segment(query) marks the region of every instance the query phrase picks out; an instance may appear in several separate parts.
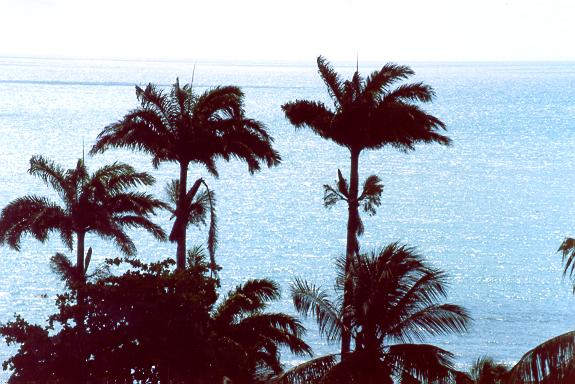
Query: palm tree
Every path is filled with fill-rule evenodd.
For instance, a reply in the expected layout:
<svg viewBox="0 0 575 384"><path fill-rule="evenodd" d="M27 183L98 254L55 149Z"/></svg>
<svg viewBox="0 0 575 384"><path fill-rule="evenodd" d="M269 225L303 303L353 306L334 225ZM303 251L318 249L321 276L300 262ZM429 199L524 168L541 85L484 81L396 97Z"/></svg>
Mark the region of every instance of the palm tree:
<svg viewBox="0 0 575 384"><path fill-rule="evenodd" d="M471 367L469 374L461 372L455 384L504 384L509 371L509 367L503 364L497 363L491 358L486 356L484 356L477 359Z"/></svg>
<svg viewBox="0 0 575 384"><path fill-rule="evenodd" d="M425 383L453 379L456 373L452 365L452 354L433 345L412 343L428 336L439 335L466 331L470 320L466 310L457 305L440 303L446 296L446 276L442 271L428 266L414 249L394 243L372 254L355 254L350 261L347 277L345 269L346 259L338 259L338 277L335 285L338 295L335 301L331 300L327 292L303 280L296 280L292 288L292 297L297 311L305 317L312 316L318 322L320 333L332 342L341 339L344 327L343 318L346 312L350 321L350 333L353 339L355 349L339 362L340 354L326 356L315 360L289 371L277 380L281 383L300 383L302 373L308 382L351 383L393 383L395 379L405 383ZM349 280L349 305L342 307L345 280Z"/></svg>
<svg viewBox="0 0 575 384"><path fill-rule="evenodd" d="M510 371L507 378L506 384L518 384L527 382L534 384L554 384L571 383L575 382L575 331L570 331L546 341L527 352L522 357ZM567 276L575 281L575 239L571 238L566 238L558 249L562 254L564 266L563 276ZM575 282L573 285L573 291L575 294Z"/></svg>
<svg viewBox="0 0 575 384"><path fill-rule="evenodd" d="M277 301L280 297L278 285L271 280L262 280L250 280L231 291L215 309L213 316L213 327L226 358L226 365L229 369L241 367L243 372L231 372L227 374L236 382L251 382L255 379L265 379L269 376L279 374L282 370L279 351L281 347L287 347L291 352L299 355L306 354L311 355L311 349L301 338L306 331L299 321L291 316L281 313L269 313L264 311L271 301ZM236 351L240 361L230 362L230 351Z"/></svg>
<svg viewBox="0 0 575 384"><path fill-rule="evenodd" d="M525 383L536 384L569 384L575 382L575 331L571 331L548 340L525 353L508 374L506 378L505 384L521 384Z"/></svg>
<svg viewBox="0 0 575 384"><path fill-rule="evenodd" d="M83 160L78 160L75 168L66 170L57 164L41 156L33 156L30 161L29 173L39 178L56 192L60 198L62 205L45 197L34 195L29 195L15 199L4 208L0 216L0 243L5 244L16 250L20 250L20 241L23 235L30 234L42 243L47 240L51 232L58 232L64 244L72 251L74 246L74 235L76 239L76 269L80 279L84 277L91 252L85 257L85 237L87 233L94 233L103 238L113 240L119 249L126 255L135 255L136 246L124 230L131 228L143 228L160 240L164 240L166 236L161 228L149 220L149 216L159 209L165 208L165 204L146 193L130 191L133 187L153 185L155 179L145 172L137 172L129 165L117 162L100 168L94 174L89 174ZM57 257L62 265L62 255Z"/></svg>
<svg viewBox="0 0 575 384"><path fill-rule="evenodd" d="M210 89L198 95L193 92L191 84L181 87L177 79L168 94L151 83L145 88L136 87L136 97L141 105L127 114L120 120L106 127L99 135L96 143L91 150L91 154L101 152L113 147L140 150L152 155L152 165L157 168L161 162L177 162L180 168L178 201L175 218L186 217L186 196L190 202L192 197L187 192L187 173L190 163L196 163L205 166L209 173L217 177L216 159L222 159L227 161L233 158L246 162L250 173L258 171L263 161L269 167L279 164L280 156L271 146L273 139L269 136L261 122L246 117L243 108L243 92L236 86L224 86ZM186 243L186 225L179 225L173 238L177 243L177 269L185 269Z"/></svg>
<svg viewBox="0 0 575 384"><path fill-rule="evenodd" d="M348 149L350 154L350 168L349 185L338 170L339 181L337 190L326 185L325 204L329 206L339 199L347 200L348 210L346 255L347 272L352 256L360 250L356 238L363 230L359 214L359 205L363 204L364 210L371 214L375 214L375 208L379 203L382 187L377 176L370 176L365 182L362 194L359 196L359 159L362 151L380 149L387 145L392 146L406 152L414 149L416 143L427 143L436 142L447 146L451 140L438 132L446 127L442 121L422 110L418 104L432 101L434 94L432 88L421 82L405 84L392 88L395 84L415 74L409 67L393 64L387 64L364 79L360 75L357 69L350 80L343 81L325 58L319 56L317 60L320 75L334 104L333 110L319 101L299 100L287 103L282 106L286 116L296 128L307 127L320 136ZM344 329L341 352L345 355L350 349L350 336ZM344 294L344 307L349 303L350 297ZM344 317L345 329L350 328L349 320Z"/></svg>

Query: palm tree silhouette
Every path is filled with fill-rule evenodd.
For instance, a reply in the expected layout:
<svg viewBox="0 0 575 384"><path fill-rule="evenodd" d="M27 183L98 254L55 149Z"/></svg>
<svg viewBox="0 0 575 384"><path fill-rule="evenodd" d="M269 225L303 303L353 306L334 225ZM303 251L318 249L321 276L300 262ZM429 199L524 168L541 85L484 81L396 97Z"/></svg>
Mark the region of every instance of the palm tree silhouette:
<svg viewBox="0 0 575 384"><path fill-rule="evenodd" d="M209 212L209 226L207 246L210 259L209 267L212 274L216 274L219 267L216 263L215 258L215 252L217 241L217 225L215 205L216 202L215 193L209 189L206 182L202 178L198 178L188 192L184 203L185 211L177 217L177 205L179 200L180 186L179 180L174 179L166 185L165 191L168 198L168 209L176 219L169 235L170 241L175 241L181 230L181 226L189 227L190 225L199 226L206 224L206 217ZM188 251L188 260L190 255L199 250L198 247ZM199 188L203 184L204 190L198 193Z"/></svg>
<svg viewBox="0 0 575 384"><path fill-rule="evenodd" d="M228 360L226 366L231 367L243 367L243 373L232 375L235 382L253 383L255 379L265 379L269 376L279 374L282 370L279 352L281 347L287 347L291 352L299 355L306 354L311 355L311 348L301 338L306 331L299 321L291 316L281 313L270 313L265 311L270 302L280 299L279 286L275 282L265 279L250 280L231 291L215 309L213 316L213 326L221 345L225 348L228 355L230 351L237 351L242 361L232 362Z"/></svg>
<svg viewBox="0 0 575 384"><path fill-rule="evenodd" d="M72 251L74 247L74 235L76 239L76 259L77 279L82 279L85 275L87 267L85 263L91 252L85 257L85 237L87 233L94 233L103 238L113 240L117 247L126 255L134 255L136 251L135 245L125 230L129 228L143 228L160 240L165 240L165 233L159 226L150 221L149 216L159 209L165 208L166 204L146 193L131 191L135 187L152 185L155 179L145 172L137 172L129 165L117 162L102 167L90 175L83 160L78 160L75 168L66 170L56 163L41 156L33 156L30 161L29 173L39 178L59 195L61 204L38 195L29 195L15 199L2 210L0 217L0 243L5 244L16 250L20 250L20 239L27 233L42 242L47 240L51 232L59 232L61 240Z"/></svg>
<svg viewBox="0 0 575 384"><path fill-rule="evenodd" d="M510 369L507 365L495 362L491 357L486 356L482 356L473 363L468 373L464 372L456 372L456 376L453 384L505 384Z"/></svg>
<svg viewBox="0 0 575 384"><path fill-rule="evenodd" d="M434 94L432 88L421 82L403 84L393 88L395 84L415 74L409 67L393 64L387 64L364 79L360 75L357 69L350 80L343 81L325 58L319 56L317 60L320 75L334 104L334 110L317 101L299 100L287 103L282 106L286 116L296 128L307 127L320 136L348 149L350 153L350 168L349 185L338 170L338 185L337 190L326 185L325 204L329 206L339 199L347 200L348 208L346 259L348 265L354 253L358 252L357 236L363 231L359 214L359 205L362 204L365 211L374 215L382 189L377 176L370 176L365 182L362 194L359 196L359 157L363 150L375 150L389 145L404 151L413 150L416 143L423 142L427 143L434 142L446 145L450 143L450 139L438 132L446 127L442 121L422 110L418 104L432 101ZM344 330L341 352L345 355L350 349L350 335ZM344 296L344 307L349 303L350 297ZM344 318L345 329L349 328L349 321Z"/></svg>
<svg viewBox="0 0 575 384"><path fill-rule="evenodd" d="M193 93L191 84L181 87L177 79L168 94L151 83L143 89L137 86L136 93L140 106L127 114L120 120L106 127L99 135L96 143L91 150L91 154L105 151L113 147L140 150L152 155L152 165L157 168L161 162L177 162L180 168L178 201L175 216L179 224L184 222L189 210L185 203L191 201L193 196L186 192L188 167L192 163L202 164L212 176L218 176L216 164L217 159L229 160L235 158L247 163L249 172L253 173L259 170L263 161L269 167L279 164L280 156L271 146L273 139L269 136L261 122L245 117L243 106L243 92L236 86L223 86L207 90L200 95ZM178 225L177 232L173 237L177 244L177 269L185 269L186 246L186 225Z"/></svg>
<svg viewBox="0 0 575 384"><path fill-rule="evenodd" d="M305 317L312 316L318 322L320 333L332 342L340 339L343 333L343 318L346 313L350 321L349 332L353 338L355 349L338 362L339 354L324 356L286 373L277 380L281 383L297 383L304 377L308 383L321 382L340 383L393 383L395 379L405 383L433 382L440 380L452 379L456 373L452 364L452 354L440 348L426 344L413 344L413 340L423 340L425 337L466 331L470 320L466 310L457 305L440 303L446 296L446 275L440 270L427 266L420 255L412 248L394 243L372 254L355 254L348 264L343 257L337 262L338 274L335 285L338 296L334 302L327 292L303 280L297 279L292 287L292 297L297 311ZM342 307L345 280L349 280L349 305ZM346 263L350 267L346 275Z"/></svg>
<svg viewBox="0 0 575 384"><path fill-rule="evenodd" d="M506 377L505 383L514 384L528 383L539 384L544 384L571 383L575 382L575 331L570 331L545 341L524 354L518 362L512 368ZM573 292L575 295L575 239L568 237L563 241L558 250L562 255L564 266L563 275L573 280Z"/></svg>

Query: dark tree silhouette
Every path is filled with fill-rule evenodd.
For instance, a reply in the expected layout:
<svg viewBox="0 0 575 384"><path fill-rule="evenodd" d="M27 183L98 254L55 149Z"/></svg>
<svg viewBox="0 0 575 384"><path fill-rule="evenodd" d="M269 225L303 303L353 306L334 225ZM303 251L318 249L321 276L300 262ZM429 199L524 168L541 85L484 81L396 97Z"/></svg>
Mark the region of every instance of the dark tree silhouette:
<svg viewBox="0 0 575 384"><path fill-rule="evenodd" d="M268 280L250 280L232 290L216 308L213 315L214 329L220 340L220 344L225 348L222 352L222 359L226 360L230 366L229 376L234 378L233 382L252 383L256 380L262 380L282 372L282 366L280 362L280 347L286 347L293 353L300 355L305 354L311 355L311 349L301 338L306 331L297 319L282 313L269 313L264 311L271 301L277 301L280 297L279 287L275 282ZM229 357L231 351L238 351L235 356L240 357L240 361L232 362Z"/></svg>
<svg viewBox="0 0 575 384"><path fill-rule="evenodd" d="M207 245L210 259L210 270L215 274L219 268L215 260L215 253L217 241L217 225L215 205L216 203L215 193L209 189L205 181L199 177L195 182L185 198L183 205L185 209L181 214L177 216L177 205L179 200L180 186L179 180L175 179L166 185L166 192L169 204L168 210L172 213L172 218L176 218L169 236L170 241L176 241L178 234L181 233L181 226L189 227L191 225L199 227L206 224L207 216L209 212L209 229ZM204 190L198 193L199 188L203 184Z"/></svg>
<svg viewBox="0 0 575 384"><path fill-rule="evenodd" d="M66 170L57 164L41 156L33 156L30 161L29 173L39 178L59 195L61 204L42 196L30 195L15 199L4 208L0 216L0 242L19 251L22 235L29 234L41 242L47 240L51 232L58 232L64 244L72 251L76 236L76 267L80 277L85 274L85 237L87 233L93 233L103 238L112 240L125 255L134 255L137 249L125 230L129 228L143 228L160 240L164 240L166 236L163 230L148 218L157 211L166 207L164 203L148 194L131 190L139 186L148 186L154 184L154 178L145 172L136 172L132 166L118 162L104 166L90 175L83 161L79 159L75 168Z"/></svg>
<svg viewBox="0 0 575 384"><path fill-rule="evenodd" d="M222 383L225 376L238 384L265 382L270 376L281 371L279 348L288 347L292 352L309 354L310 348L302 339L304 329L298 320L285 314L268 312L265 307L279 298L278 285L269 280L250 280L236 288L217 304L219 281L208 275L209 266L201 250L188 251L187 268L173 272L172 268L175 263L171 258L150 265L132 258L106 260L108 266L129 266L128 270L121 275L103 274L87 281L76 290L69 289L57 299L58 312L50 317L49 325L44 327L29 324L20 317L0 327L0 333L9 344L19 344L19 351L3 364L12 371L9 383L51 382L58 383L195 383L199 384ZM80 310L74 297L80 290L85 298L85 328L83 332L70 324ZM58 273L66 281L75 280L74 272L67 268L57 268Z"/></svg>
<svg viewBox="0 0 575 384"><path fill-rule="evenodd" d="M307 127L320 136L348 149L350 153L350 168L349 185L338 170L338 184L337 189L326 186L325 202L327 207L339 199L347 200L348 206L346 258L348 264L354 254L358 252L357 236L363 231L359 214L359 207L362 203L364 210L372 214L378 205L382 187L375 175L366 179L361 196L359 192L359 159L362 151L379 149L387 145L393 146L403 151L413 150L418 142L435 142L446 145L450 143L450 139L438 132L445 127L443 122L422 110L418 104L432 101L434 93L431 87L421 82L393 86L415 74L409 67L393 64L387 64L364 79L360 75L357 69L351 79L343 81L324 57L320 56L317 60L320 75L334 104L334 110L317 101L299 100L284 104L282 108L290 122L296 127ZM344 329L341 352L345 355L350 349L350 335L344 330L350 327L349 321L344 317ZM349 303L350 297L344 295L344 306Z"/></svg>
<svg viewBox="0 0 575 384"><path fill-rule="evenodd" d="M204 165L210 174L217 176L216 160L221 159L228 161L233 158L246 162L250 173L258 171L263 161L269 167L279 164L281 156L271 147L273 139L269 136L261 122L245 117L243 106L243 93L238 87L230 86L217 87L198 94L193 93L191 85L180 86L177 80L168 94L151 83L145 88L136 87L136 94L140 106L127 114L119 121L108 126L100 133L91 153L98 153L114 147L144 151L152 156L152 164L156 167L163 162L177 162L180 168L178 201L176 211L177 231L172 238L177 242L177 269L185 268L186 244L186 225L182 225L189 210L185 203L193 198L187 191L187 175L189 164L194 163Z"/></svg>
<svg viewBox="0 0 575 384"><path fill-rule="evenodd" d="M312 316L318 322L320 333L330 341L338 341L343 333L343 317L346 312L350 320L350 331L356 348L338 363L338 355L331 355L319 358L287 372L276 381L283 383L392 383L399 379L403 383L420 383L443 382L454 379L456 373L452 364L452 354L440 348L426 344L413 344L413 340L423 340L425 337L466 331L471 319L464 308L451 304L441 304L441 299L446 298L446 276L442 271L428 266L413 249L394 243L372 254L355 254L348 263L349 304L342 308L346 262L345 258L339 259L336 286L338 297L333 302L327 292L303 280L296 280L292 288L292 295L296 309L305 317Z"/></svg>
<svg viewBox="0 0 575 384"><path fill-rule="evenodd" d="M570 331L546 341L527 352L510 371L506 378L505 384L520 384L524 383L541 384L564 384L575 382L575 331ZM571 238L566 238L557 251L562 253L564 266L563 276L573 280L573 293L575 293L575 239Z"/></svg>
<svg viewBox="0 0 575 384"><path fill-rule="evenodd" d="M506 384L506 380L510 368L506 365L495 362L491 357L484 356L477 359L470 368L469 373L463 372L457 372L454 382L454 384Z"/></svg>

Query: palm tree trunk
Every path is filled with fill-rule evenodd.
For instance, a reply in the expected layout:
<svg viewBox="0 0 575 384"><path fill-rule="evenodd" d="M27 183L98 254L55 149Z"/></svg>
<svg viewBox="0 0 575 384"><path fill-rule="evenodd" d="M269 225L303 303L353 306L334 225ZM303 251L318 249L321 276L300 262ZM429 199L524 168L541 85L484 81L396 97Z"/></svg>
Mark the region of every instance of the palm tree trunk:
<svg viewBox="0 0 575 384"><path fill-rule="evenodd" d="M347 235L345 273L343 308L343 328L341 346L341 355L343 360L350 352L351 336L349 330L351 323L351 319L346 314L345 308L349 305L351 299L350 297L351 291L349 275L350 265L352 259L354 255L358 250L357 237L358 220L359 216L358 205L358 187L359 179L358 172L360 150L352 149L351 151L349 195L348 196L348 212Z"/></svg>
<svg viewBox="0 0 575 384"><path fill-rule="evenodd" d="M178 228L177 239L177 251L176 255L177 269L183 271L186 267L186 226L187 221L185 218L181 218L182 225ZM181 161L180 166L179 193L176 210L176 215L181 215L186 211L184 206L187 190L187 176L188 164Z"/></svg>
<svg viewBox="0 0 575 384"><path fill-rule="evenodd" d="M77 257L76 268L78 269L79 275L79 276L84 275L85 266L84 265L84 260L85 254L84 256L85 238L85 232L79 231L81 232L77 232Z"/></svg>
<svg viewBox="0 0 575 384"><path fill-rule="evenodd" d="M76 233L77 239L77 259L76 266L78 273L78 278L81 279L81 284L85 283L84 247L85 249L85 232L81 231ZM77 311L75 320L79 330L82 334L84 332L85 324L85 316L83 308L85 303L85 299L83 290L81 286L77 286L76 297L77 305L78 309ZM78 281L75 283L79 283Z"/></svg>

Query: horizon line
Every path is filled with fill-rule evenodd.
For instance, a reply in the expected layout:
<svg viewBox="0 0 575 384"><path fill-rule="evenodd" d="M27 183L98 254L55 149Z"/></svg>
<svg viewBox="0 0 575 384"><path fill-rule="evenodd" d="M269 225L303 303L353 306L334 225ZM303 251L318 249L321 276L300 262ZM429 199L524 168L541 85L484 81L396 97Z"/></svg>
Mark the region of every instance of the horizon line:
<svg viewBox="0 0 575 384"><path fill-rule="evenodd" d="M227 58L170 58L148 57L112 57L100 56L88 57L65 55L45 56L47 55L22 55L0 54L0 59L25 59L48 60L92 61L133 62L197 63L220 64L249 64L253 65L258 63L265 64L308 64L308 59L279 59L263 58L247 59L243 58L239 59ZM396 63L401 62L428 64L486 64L495 63L499 64L538 63L575 63L575 59L515 59L511 60L507 59L479 59L473 60L469 59L457 60L388 60L368 59L362 61L360 58L359 63L367 63L371 64L385 62L385 63L392 62ZM330 62L342 65L356 65L356 58L342 60L342 59L330 60ZM317 56L313 60L309 60L309 64L315 65Z"/></svg>

